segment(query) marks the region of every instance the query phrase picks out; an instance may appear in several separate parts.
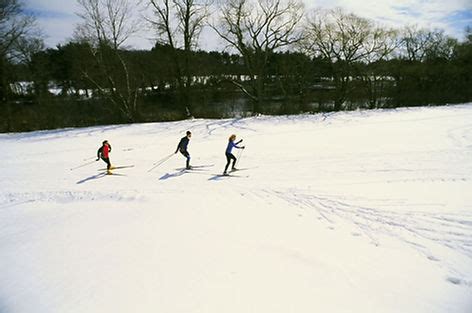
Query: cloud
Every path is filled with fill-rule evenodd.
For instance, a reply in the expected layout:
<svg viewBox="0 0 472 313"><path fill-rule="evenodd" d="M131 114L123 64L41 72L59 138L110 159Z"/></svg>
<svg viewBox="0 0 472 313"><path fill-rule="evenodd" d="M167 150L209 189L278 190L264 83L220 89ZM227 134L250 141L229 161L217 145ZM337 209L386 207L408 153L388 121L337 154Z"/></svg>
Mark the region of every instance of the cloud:
<svg viewBox="0 0 472 313"><path fill-rule="evenodd" d="M46 44L49 46L55 46L59 44L64 44L72 37L75 26L79 20L74 16L72 17L57 17L53 18L47 17L38 17L38 23L41 28L46 35Z"/></svg>
<svg viewBox="0 0 472 313"><path fill-rule="evenodd" d="M71 14L73 14L78 8L77 2L74 0L23 0L23 2L27 8L33 9L50 11L65 12Z"/></svg>
<svg viewBox="0 0 472 313"><path fill-rule="evenodd" d="M24 11L28 14L34 15L36 18L51 19L59 19L70 18L74 16L75 15L68 13L59 11L40 9L27 9Z"/></svg>
<svg viewBox="0 0 472 313"><path fill-rule="evenodd" d="M468 0L398 0L394 1L388 0L321 0L308 6L313 7L341 7L347 11L363 17L372 19L388 26L400 28L409 25L416 25L427 28L435 28L444 29L447 34L460 39L464 34L465 26L472 25L471 14L472 16L472 1Z"/></svg>
<svg viewBox="0 0 472 313"><path fill-rule="evenodd" d="M467 25L472 26L472 1L468 0L386 0L305 0L307 9L318 7L326 8L341 7L347 11L366 18L372 19L387 26L399 28L408 25L417 25L421 27L444 29L447 34L461 39L464 35L464 30ZM50 47L65 42L72 36L75 25L81 21L76 14L79 10L76 0L23 0L27 11L37 16L39 25L47 36L46 42ZM139 48L147 49L152 47L153 31L143 32L131 39L127 44ZM201 48L208 50L217 48L217 37L206 30L201 38Z"/></svg>
<svg viewBox="0 0 472 313"><path fill-rule="evenodd" d="M80 11L80 7L75 0L24 0L26 12L35 16L38 22L38 25L46 36L45 41L48 47L53 47L59 44L63 44L72 38L76 25L80 23L81 19L76 15ZM149 49L152 45L151 38L153 34L146 34L145 32L141 32L129 40L126 44L135 48Z"/></svg>
<svg viewBox="0 0 472 313"><path fill-rule="evenodd" d="M72 36L75 25L79 22L79 18L75 14L78 10L76 1L58 0L23 0L26 12L35 16L39 27L45 35L46 37L45 41L48 46L53 47L59 44L64 43Z"/></svg>

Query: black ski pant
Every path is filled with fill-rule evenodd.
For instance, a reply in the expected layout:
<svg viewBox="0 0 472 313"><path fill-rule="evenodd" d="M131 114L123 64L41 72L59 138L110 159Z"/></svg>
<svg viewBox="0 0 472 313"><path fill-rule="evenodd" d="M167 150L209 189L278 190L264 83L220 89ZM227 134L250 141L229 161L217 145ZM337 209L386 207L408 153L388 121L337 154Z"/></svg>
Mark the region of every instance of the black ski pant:
<svg viewBox="0 0 472 313"><path fill-rule="evenodd" d="M105 158L104 157L100 158L107 164L107 170L110 170L111 166L111 164L109 158Z"/></svg>
<svg viewBox="0 0 472 313"><path fill-rule="evenodd" d="M190 160L191 158L189 153L187 152L189 151L184 150L180 150L180 152L185 158L186 156L187 161L186 162L186 167L189 168L190 168Z"/></svg>
<svg viewBox="0 0 472 313"><path fill-rule="evenodd" d="M237 160L235 156L231 153L227 153L225 154L227 159L227 164L226 164L224 172L226 173L229 166L231 162L231 160L233 160L232 169L236 168L235 167L236 161Z"/></svg>

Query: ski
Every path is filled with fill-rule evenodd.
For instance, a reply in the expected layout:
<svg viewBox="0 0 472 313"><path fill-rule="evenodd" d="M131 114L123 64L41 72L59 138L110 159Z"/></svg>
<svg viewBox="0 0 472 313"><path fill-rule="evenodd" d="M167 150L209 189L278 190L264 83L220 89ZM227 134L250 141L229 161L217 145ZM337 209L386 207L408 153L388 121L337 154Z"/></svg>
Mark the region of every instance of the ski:
<svg viewBox="0 0 472 313"><path fill-rule="evenodd" d="M194 168L188 169L184 168L182 169L178 169L178 172L184 173L197 174L206 175L210 175L209 171L205 169L192 169Z"/></svg>
<svg viewBox="0 0 472 313"><path fill-rule="evenodd" d="M232 170L229 171L231 172L243 171L256 168L258 167L247 167L245 168L239 168Z"/></svg>
<svg viewBox="0 0 472 313"><path fill-rule="evenodd" d="M128 175L116 173L107 173L107 175L114 176L126 176Z"/></svg>
<svg viewBox="0 0 472 313"><path fill-rule="evenodd" d="M213 176L208 180L216 180L222 178L227 178L225 177L231 178L229 177L242 178L248 178L249 176L230 174L210 174Z"/></svg>
<svg viewBox="0 0 472 313"><path fill-rule="evenodd" d="M180 172L192 174L207 175L205 176L211 175L208 171L204 170L189 170L185 169L187 170L183 170Z"/></svg>
<svg viewBox="0 0 472 313"><path fill-rule="evenodd" d="M207 172L208 170L209 169L199 168L189 168L191 169L183 168L177 168L174 170L181 171L198 172Z"/></svg>
<svg viewBox="0 0 472 313"><path fill-rule="evenodd" d="M215 165L213 164L207 164L203 165L195 165L195 166L193 165L190 167L195 168L205 168L212 167Z"/></svg>
<svg viewBox="0 0 472 313"><path fill-rule="evenodd" d="M214 166L214 164L209 164L207 165L201 165L191 166L190 169L185 168L187 167L179 168L174 169L176 170L195 170L199 171L198 170L202 171L206 170L206 169Z"/></svg>
<svg viewBox="0 0 472 313"><path fill-rule="evenodd" d="M129 168L131 168L135 166L133 165L128 165L124 166L115 166L117 167L112 166L110 170L120 169ZM104 168L100 168L102 169L98 169L98 171L105 171L108 169Z"/></svg>
<svg viewBox="0 0 472 313"><path fill-rule="evenodd" d="M106 171L101 173L103 176L128 176L126 175L117 173L109 172Z"/></svg>

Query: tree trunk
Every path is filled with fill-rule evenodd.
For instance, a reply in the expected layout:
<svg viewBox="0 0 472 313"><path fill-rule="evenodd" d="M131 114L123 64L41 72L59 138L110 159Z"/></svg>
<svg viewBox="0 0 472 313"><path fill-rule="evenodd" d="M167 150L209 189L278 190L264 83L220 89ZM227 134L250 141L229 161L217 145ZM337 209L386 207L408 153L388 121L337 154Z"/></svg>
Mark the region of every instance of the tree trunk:
<svg viewBox="0 0 472 313"><path fill-rule="evenodd" d="M348 83L348 78L342 77L334 77L336 88L336 93L334 106L334 110L336 111L340 111L342 110L342 106L346 100Z"/></svg>
<svg viewBox="0 0 472 313"><path fill-rule="evenodd" d="M6 103L7 99L7 83L5 65L5 61L3 57L4 56L0 56L0 103Z"/></svg>

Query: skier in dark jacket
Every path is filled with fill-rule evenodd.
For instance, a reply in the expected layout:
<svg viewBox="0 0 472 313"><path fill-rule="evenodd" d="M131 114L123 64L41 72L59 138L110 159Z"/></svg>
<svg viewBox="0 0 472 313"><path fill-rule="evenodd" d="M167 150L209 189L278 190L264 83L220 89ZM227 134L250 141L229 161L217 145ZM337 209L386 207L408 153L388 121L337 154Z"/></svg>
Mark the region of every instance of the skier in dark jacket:
<svg viewBox="0 0 472 313"><path fill-rule="evenodd" d="M229 166L231 162L231 160L233 160L232 169L231 168L232 171L237 170L235 167L236 162L236 158L232 153L232 149L235 148L240 149L244 149L245 147L243 146L241 147L237 145L243 141L242 139L235 143L236 137L236 135L232 134L229 138L227 147L225 153L227 161L223 175L228 175L227 171Z"/></svg>
<svg viewBox="0 0 472 313"><path fill-rule="evenodd" d="M182 138L181 139L179 143L175 152L175 154L180 151L181 154L186 157L187 161L186 162L186 169L191 169L190 162L190 155L187 149L191 135L192 135L190 131L186 131L186 136Z"/></svg>
<svg viewBox="0 0 472 313"><path fill-rule="evenodd" d="M108 142L107 140L106 140L102 142L102 146L98 149L97 154L97 160L95 161L99 161L101 158L107 165L107 172L110 173L111 167L112 167L110 162L109 155L110 151L111 153L111 146Z"/></svg>

